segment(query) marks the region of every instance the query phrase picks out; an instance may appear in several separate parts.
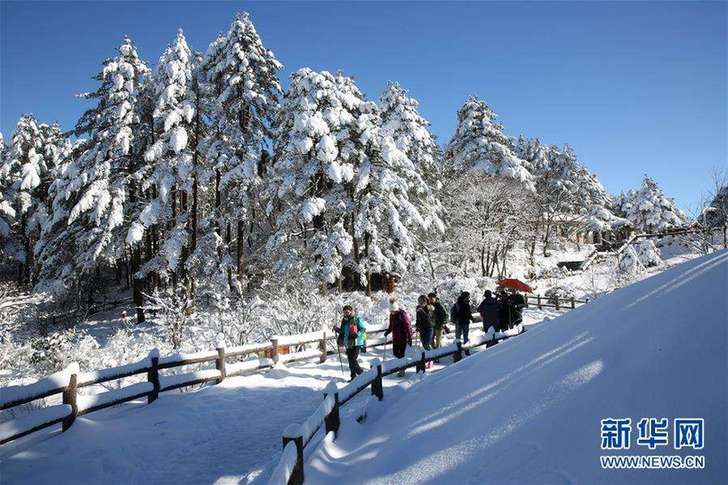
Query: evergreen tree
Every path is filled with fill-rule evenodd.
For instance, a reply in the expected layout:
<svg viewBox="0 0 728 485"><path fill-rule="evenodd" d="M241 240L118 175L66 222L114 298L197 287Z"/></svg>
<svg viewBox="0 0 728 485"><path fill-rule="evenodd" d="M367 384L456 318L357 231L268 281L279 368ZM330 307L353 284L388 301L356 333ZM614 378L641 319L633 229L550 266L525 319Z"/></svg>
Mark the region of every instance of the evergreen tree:
<svg viewBox="0 0 728 485"><path fill-rule="evenodd" d="M161 234L153 234L154 239L162 239L155 245L160 249L145 263L138 277L143 276L150 272L175 277L179 267L183 250L189 239L187 207L192 191L193 150L195 110L190 91L192 82L193 58L182 31L179 31L175 42L165 50L160 58L155 77L149 85L149 95L153 101L152 122L153 141L144 153L144 163L135 176L141 181L140 190L152 195L139 208L126 237L126 242L131 245L139 243L150 228L157 228Z"/></svg>
<svg viewBox="0 0 728 485"><path fill-rule="evenodd" d="M130 194L130 175L136 171L139 155L133 151L137 138L141 136L137 129L140 123L137 101L143 79L148 73L148 68L139 58L131 39L125 38L120 46L118 56L105 60L103 70L95 77L101 84L96 91L80 95L85 99L96 101L97 105L83 114L74 130L77 135L86 134L90 137L82 146L84 150L65 168L63 180L58 184L53 205L53 230L48 233L49 240L44 241L40 254L43 261L40 276L40 285L61 293L69 290L105 260L117 258L123 254L126 231L125 222L128 218L127 198Z"/></svg>
<svg viewBox="0 0 728 485"><path fill-rule="evenodd" d="M15 198L14 181L13 175L16 171L14 169L15 164L11 163L10 152L9 147L5 145L4 138L0 132L0 259L9 258L17 261L20 254L20 247L18 243L17 236L14 231L14 224L16 213L13 203Z"/></svg>
<svg viewBox="0 0 728 485"><path fill-rule="evenodd" d="M642 185L637 191L629 191L620 195L615 203L619 213L631 223L633 227L641 231L652 232L659 232L682 226L687 220L685 214L678 208L673 200L665 196L654 180L645 175Z"/></svg>
<svg viewBox="0 0 728 485"><path fill-rule="evenodd" d="M270 127L279 107L281 91L277 73L282 67L271 51L265 48L248 14L242 13L237 15L227 33L218 37L210 46L202 62L201 68L206 80L204 110L211 126L201 148L214 176L214 202L205 225L214 228L216 233L214 239L206 242L207 249L214 248L217 255L216 271L227 272L227 287L240 289L239 284L244 272L245 229L255 218L253 211L257 190L260 183L258 168L264 146L270 134Z"/></svg>
<svg viewBox="0 0 728 485"><path fill-rule="evenodd" d="M445 161L450 176L461 174L467 174L472 176L491 175L501 176L514 179L523 183L528 189L533 189L533 178L527 169L525 161L519 158L513 153L511 140L503 133L503 126L496 121L496 115L485 102L475 97L470 97L458 113L458 124L454 135L448 144L445 151Z"/></svg>
<svg viewBox="0 0 728 485"><path fill-rule="evenodd" d="M363 159L362 140L358 139L356 126L363 97L353 84L345 81L342 75L334 75L325 71L318 73L304 67L292 75L277 124L274 151L275 162L269 174L270 186L268 214L277 213L275 231L267 245L267 252L275 257L278 270L302 272L312 277L314 281L333 283L340 277L345 262L350 262L355 251L353 238L354 178L355 170Z"/></svg>

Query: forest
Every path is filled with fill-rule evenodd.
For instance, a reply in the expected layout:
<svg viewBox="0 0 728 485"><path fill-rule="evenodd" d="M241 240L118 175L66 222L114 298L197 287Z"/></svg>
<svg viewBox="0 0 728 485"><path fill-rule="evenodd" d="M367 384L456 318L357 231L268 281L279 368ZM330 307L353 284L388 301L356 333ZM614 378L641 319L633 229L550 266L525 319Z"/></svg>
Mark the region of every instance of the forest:
<svg viewBox="0 0 728 485"><path fill-rule="evenodd" d="M560 251L632 231L661 231L697 223L715 226L725 225L728 190L718 183L701 216L688 218L647 174L640 188L610 195L569 145L555 146L533 137L508 135L488 102L472 95L457 112L457 129L441 146L407 89L392 81L380 95L370 100L345 73L301 69L292 74L284 90L278 74L283 65L264 44L249 15L242 12L203 52L190 48L181 29L151 68L142 58L128 37L95 74L96 90L78 95L91 106L71 128L23 115L0 149L0 244L2 269L3 361L50 372L73 352L92 354L99 344L76 327L103 301L122 325L108 337L119 353L159 345L154 334L173 350L220 339L240 344L283 333L317 329L334 318L343 300L363 301L381 288L382 276L395 274L410 283L433 285L463 277L497 278L514 274L537 279L544 261Z"/></svg>

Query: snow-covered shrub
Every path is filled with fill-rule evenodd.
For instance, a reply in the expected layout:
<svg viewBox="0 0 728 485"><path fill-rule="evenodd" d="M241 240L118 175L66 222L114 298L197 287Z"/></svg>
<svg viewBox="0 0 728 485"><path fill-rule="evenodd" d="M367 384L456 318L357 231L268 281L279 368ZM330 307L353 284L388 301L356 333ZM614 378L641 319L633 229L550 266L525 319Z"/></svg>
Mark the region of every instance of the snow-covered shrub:
<svg viewBox="0 0 728 485"><path fill-rule="evenodd" d="M573 287L565 285L558 286L552 287L545 291L544 296L546 296L548 302L555 304L557 297L560 302L562 302L576 296L575 295L575 292Z"/></svg>
<svg viewBox="0 0 728 485"><path fill-rule="evenodd" d="M469 277L459 276L445 281L438 285L437 290L438 296L441 301L453 303L463 291L467 291L471 294L471 299L475 299L481 296L483 292L479 286L477 278Z"/></svg>
<svg viewBox="0 0 728 485"><path fill-rule="evenodd" d="M644 272L647 268L656 266L662 263L659 252L654 243L650 240L646 240L631 244L623 253L619 261L618 265L620 272L627 274L634 274Z"/></svg>
<svg viewBox="0 0 728 485"><path fill-rule="evenodd" d="M654 242L648 239L649 240L640 241L634 244L635 250L640 261L645 268L656 266L662 263L659 251L655 245Z"/></svg>
<svg viewBox="0 0 728 485"><path fill-rule="evenodd" d="M178 289L158 290L147 296L148 303L144 310L149 311L151 316L164 331L168 341L174 349L180 349L184 340L188 337L189 329L193 316L194 302L183 287Z"/></svg>

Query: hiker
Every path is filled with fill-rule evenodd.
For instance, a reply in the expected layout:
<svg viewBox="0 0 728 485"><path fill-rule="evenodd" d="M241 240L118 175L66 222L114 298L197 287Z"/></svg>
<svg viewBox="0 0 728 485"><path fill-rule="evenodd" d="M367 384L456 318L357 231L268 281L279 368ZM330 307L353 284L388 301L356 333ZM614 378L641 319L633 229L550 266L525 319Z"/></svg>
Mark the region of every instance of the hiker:
<svg viewBox="0 0 728 485"><path fill-rule="evenodd" d="M404 358L407 345L412 346L412 330L410 318L406 311L400 308L398 304L395 300L391 300L389 310L389 327L384 331L385 340L391 332L393 336L392 341L393 349L393 353L396 358ZM400 370L399 377L404 376L404 370Z"/></svg>
<svg viewBox="0 0 728 485"><path fill-rule="evenodd" d="M434 326L432 348L440 348L442 345L442 337L443 331L448 334L450 330L447 328L448 316L448 312L437 296L435 292L430 292L428 296L430 304L433 305L435 313L435 322Z"/></svg>
<svg viewBox="0 0 728 485"><path fill-rule="evenodd" d="M499 326L499 303L493 296L491 290L486 290L484 293L484 298L478 307L478 311L482 319L484 333L487 333L490 326L497 330Z"/></svg>
<svg viewBox="0 0 728 485"><path fill-rule="evenodd" d="M472 320L472 312L470 304L470 295L468 291L463 291L458 298L451 311L452 311L451 319L455 322L456 328L456 339L460 339L463 344L468 343L469 339L469 325Z"/></svg>
<svg viewBox="0 0 728 485"><path fill-rule="evenodd" d="M416 328L420 335L421 342L425 350L430 350L431 348L433 332L435 321L435 311L434 306L430 304L428 297L424 295L420 295L418 298L418 304L416 312Z"/></svg>
<svg viewBox="0 0 728 485"><path fill-rule="evenodd" d="M343 308L343 316L340 327L337 343L345 348L350 371L351 380L363 372L358 362L359 350L366 347L366 325L362 318L356 315L352 305L345 305Z"/></svg>
<svg viewBox="0 0 728 485"><path fill-rule="evenodd" d="M498 308L498 326L497 330L502 331L500 332L507 330L509 326L510 314L508 299L508 296L503 288L500 287L496 289Z"/></svg>
<svg viewBox="0 0 728 485"><path fill-rule="evenodd" d="M521 324L523 319L522 314L522 309L527 306L524 297L521 293L514 289L512 293L508 298L508 302L510 317L510 328Z"/></svg>

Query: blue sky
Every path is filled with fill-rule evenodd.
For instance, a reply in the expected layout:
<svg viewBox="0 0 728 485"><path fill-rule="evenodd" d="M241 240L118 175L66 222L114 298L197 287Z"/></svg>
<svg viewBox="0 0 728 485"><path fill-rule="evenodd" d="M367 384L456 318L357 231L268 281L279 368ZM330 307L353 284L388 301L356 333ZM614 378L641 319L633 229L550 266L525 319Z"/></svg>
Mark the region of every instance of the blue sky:
<svg viewBox="0 0 728 485"><path fill-rule="evenodd" d="M344 72L354 77L367 96L376 100L389 79L398 81L420 101L421 112L432 122L432 130L444 144L454 131L457 110L471 93L485 99L499 115L508 134L534 136L547 143L570 143L582 160L612 194L639 184L644 173L650 174L685 210L694 207L710 184L712 168L728 166L727 3L677 2L505 2L204 2L182 1L126 2L0 2L0 129L8 139L20 114L28 112L45 122L56 120L69 130L88 105L73 95L97 87L92 78L105 58L113 55L123 35L132 36L142 57L152 65L181 26L191 46L204 51L217 33L227 29L236 11L249 11L264 42L286 66L281 74L285 86L289 74L300 67Z"/></svg>

